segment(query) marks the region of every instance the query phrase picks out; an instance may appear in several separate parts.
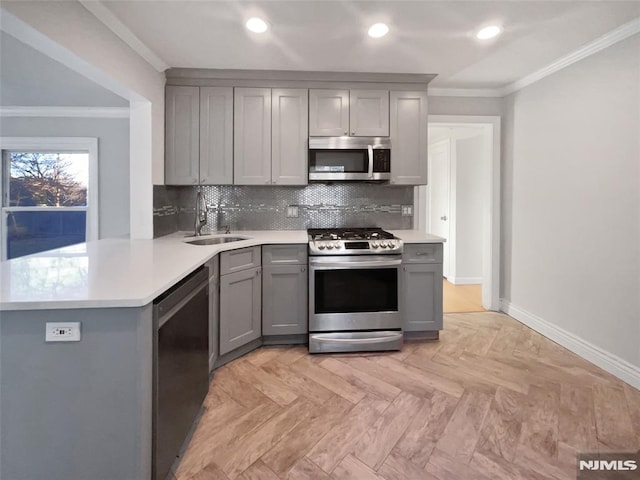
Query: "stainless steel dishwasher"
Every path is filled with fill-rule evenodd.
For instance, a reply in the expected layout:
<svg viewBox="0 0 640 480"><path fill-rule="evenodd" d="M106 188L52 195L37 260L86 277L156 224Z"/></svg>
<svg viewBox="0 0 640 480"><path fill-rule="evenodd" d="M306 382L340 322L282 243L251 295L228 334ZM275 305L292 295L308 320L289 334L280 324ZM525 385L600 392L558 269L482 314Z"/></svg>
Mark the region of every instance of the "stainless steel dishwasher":
<svg viewBox="0 0 640 480"><path fill-rule="evenodd" d="M199 411L208 390L208 335L208 269L201 267L154 301L154 380L152 453L153 457L153 480L165 480Z"/></svg>

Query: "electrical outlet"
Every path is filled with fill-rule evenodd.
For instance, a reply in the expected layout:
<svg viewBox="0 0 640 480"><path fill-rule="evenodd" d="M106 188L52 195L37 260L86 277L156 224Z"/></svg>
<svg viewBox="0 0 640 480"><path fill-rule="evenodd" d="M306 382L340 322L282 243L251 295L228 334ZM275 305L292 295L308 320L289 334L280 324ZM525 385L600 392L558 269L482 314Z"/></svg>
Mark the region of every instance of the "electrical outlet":
<svg viewBox="0 0 640 480"><path fill-rule="evenodd" d="M286 217L289 218L298 218L299 216L299 207L296 205L290 206L292 205L288 206L287 205L286 213Z"/></svg>
<svg viewBox="0 0 640 480"><path fill-rule="evenodd" d="M413 215L412 210L413 210L413 206L411 205L402 205L401 208L402 216L411 216Z"/></svg>
<svg viewBox="0 0 640 480"><path fill-rule="evenodd" d="M59 342L80 341L81 339L80 322L46 322L46 329L45 342Z"/></svg>

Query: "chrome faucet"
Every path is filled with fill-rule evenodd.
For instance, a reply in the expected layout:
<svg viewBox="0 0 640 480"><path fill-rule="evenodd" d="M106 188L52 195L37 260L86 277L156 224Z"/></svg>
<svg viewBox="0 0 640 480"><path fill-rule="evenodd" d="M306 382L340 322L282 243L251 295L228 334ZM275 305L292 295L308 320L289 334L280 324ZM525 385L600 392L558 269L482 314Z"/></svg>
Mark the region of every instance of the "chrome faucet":
<svg viewBox="0 0 640 480"><path fill-rule="evenodd" d="M195 220L194 224L195 230L194 236L200 236L202 228L207 224L207 218L208 208L201 190L198 190L196 194Z"/></svg>

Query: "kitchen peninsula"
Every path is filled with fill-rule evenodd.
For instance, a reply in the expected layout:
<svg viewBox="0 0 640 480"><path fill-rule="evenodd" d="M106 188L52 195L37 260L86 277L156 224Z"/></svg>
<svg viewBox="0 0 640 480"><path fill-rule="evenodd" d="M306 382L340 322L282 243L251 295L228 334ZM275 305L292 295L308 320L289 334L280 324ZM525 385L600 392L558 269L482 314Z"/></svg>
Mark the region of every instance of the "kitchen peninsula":
<svg viewBox="0 0 640 480"><path fill-rule="evenodd" d="M153 344L154 334L152 303L155 298L221 252L265 245L307 244L306 230L289 231L241 231L248 239L220 245L197 246L184 243L184 233L177 233L153 240L105 239L12 260L1 264L0 321L0 397L2 430L0 441L0 472L3 478L136 478L151 478ZM46 322L81 322L81 338L79 342L44 343ZM441 244L441 238L413 231L392 231L407 244Z"/></svg>

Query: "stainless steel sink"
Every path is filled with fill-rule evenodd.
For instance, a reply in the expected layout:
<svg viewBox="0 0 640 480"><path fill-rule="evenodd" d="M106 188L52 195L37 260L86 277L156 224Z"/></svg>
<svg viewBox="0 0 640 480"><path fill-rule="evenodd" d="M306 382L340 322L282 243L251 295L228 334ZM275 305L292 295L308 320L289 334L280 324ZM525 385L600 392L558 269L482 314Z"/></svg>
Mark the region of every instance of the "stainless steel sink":
<svg viewBox="0 0 640 480"><path fill-rule="evenodd" d="M204 236L200 237L191 237L184 242L194 245L210 245L221 244L239 241L246 240L250 237L236 236Z"/></svg>

